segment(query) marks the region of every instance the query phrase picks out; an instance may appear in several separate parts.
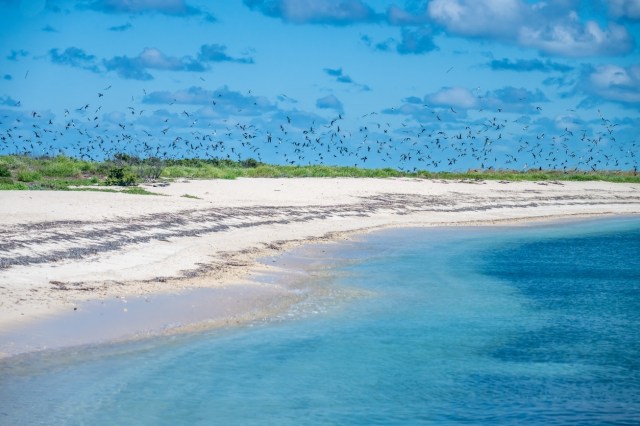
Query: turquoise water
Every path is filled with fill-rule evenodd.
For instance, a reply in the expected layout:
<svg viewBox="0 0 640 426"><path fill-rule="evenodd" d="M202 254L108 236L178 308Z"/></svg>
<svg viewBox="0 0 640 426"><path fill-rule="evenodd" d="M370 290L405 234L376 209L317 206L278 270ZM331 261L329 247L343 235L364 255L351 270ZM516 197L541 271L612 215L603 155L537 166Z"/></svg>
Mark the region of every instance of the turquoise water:
<svg viewBox="0 0 640 426"><path fill-rule="evenodd" d="M168 424L342 424L640 424L640 220L622 218L517 228L408 229L379 232L333 248L322 247L327 264L313 263L308 285L332 289L271 321L240 328L138 342L25 356L0 363L0 424ZM321 248L308 248L297 256L318 257Z"/></svg>

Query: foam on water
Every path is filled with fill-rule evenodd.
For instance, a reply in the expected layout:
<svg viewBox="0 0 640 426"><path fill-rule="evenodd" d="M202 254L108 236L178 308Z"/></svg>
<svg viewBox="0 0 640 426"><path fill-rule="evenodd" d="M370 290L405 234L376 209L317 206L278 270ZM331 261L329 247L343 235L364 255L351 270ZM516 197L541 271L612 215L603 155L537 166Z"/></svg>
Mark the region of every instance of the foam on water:
<svg viewBox="0 0 640 426"><path fill-rule="evenodd" d="M640 248L640 220L632 218L513 228L410 229L383 231L344 244L306 247L279 261L307 259L306 270L299 288L312 296L279 317L242 328L167 337L150 341L38 354L6 360L0 365L0 424L514 424L637 424L640 418Z"/></svg>

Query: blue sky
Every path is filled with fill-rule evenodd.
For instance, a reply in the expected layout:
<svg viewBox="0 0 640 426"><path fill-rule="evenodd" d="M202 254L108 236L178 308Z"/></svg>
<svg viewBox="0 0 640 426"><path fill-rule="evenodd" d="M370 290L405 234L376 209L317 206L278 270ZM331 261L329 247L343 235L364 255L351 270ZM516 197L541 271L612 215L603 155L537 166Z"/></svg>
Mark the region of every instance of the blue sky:
<svg viewBox="0 0 640 426"><path fill-rule="evenodd" d="M255 158L270 162L297 164L318 163L442 170L482 168L632 169L639 166L637 137L640 126L640 0L546 1L508 0L232 0L216 2L189 0L139 0L33 1L0 0L0 152L28 152L34 155L63 153L97 159L122 151L137 155Z"/></svg>

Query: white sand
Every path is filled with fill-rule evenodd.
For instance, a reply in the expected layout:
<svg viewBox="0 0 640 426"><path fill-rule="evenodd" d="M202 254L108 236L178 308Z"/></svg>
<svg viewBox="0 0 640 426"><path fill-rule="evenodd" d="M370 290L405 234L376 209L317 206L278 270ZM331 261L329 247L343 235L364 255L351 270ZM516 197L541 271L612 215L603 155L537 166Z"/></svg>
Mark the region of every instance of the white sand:
<svg viewBox="0 0 640 426"><path fill-rule="evenodd" d="M597 182L551 182L441 181L410 179L341 179L306 178L302 179L255 179L186 181L147 189L165 196L151 196L90 192L0 191L0 267L0 324L0 330L15 328L19 323L54 312L69 311L81 301L165 292L191 288L229 286L231 282L248 283L240 279L256 268L255 258L309 240L345 238L348 233L394 226L435 226L443 224L502 224L512 222L608 214L629 215L640 214L640 185ZM199 199L186 198L185 193Z"/></svg>

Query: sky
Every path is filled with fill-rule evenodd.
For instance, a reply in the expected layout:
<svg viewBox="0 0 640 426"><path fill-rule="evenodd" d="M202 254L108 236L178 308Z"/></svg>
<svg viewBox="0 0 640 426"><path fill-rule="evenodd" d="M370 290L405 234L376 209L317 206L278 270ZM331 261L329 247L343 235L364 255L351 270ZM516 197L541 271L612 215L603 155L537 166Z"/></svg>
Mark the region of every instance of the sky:
<svg viewBox="0 0 640 426"><path fill-rule="evenodd" d="M277 164L330 164L434 170L501 169L607 169L634 170L640 166L640 115L640 0L395 0L80 0L0 0L0 153L65 154L99 161L121 151L136 156L254 159Z"/></svg>

